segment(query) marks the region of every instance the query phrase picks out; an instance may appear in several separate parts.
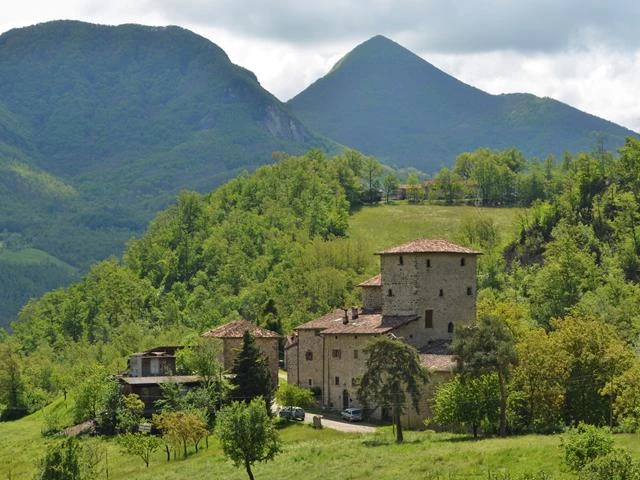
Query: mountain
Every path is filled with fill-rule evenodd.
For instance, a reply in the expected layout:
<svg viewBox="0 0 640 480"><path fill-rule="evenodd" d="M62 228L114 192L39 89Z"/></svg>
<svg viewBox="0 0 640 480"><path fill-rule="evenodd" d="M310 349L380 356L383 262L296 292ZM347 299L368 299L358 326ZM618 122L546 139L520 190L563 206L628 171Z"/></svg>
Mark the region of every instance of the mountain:
<svg viewBox="0 0 640 480"><path fill-rule="evenodd" d="M544 157L550 154L560 155L564 151L592 150L596 143L596 134L602 134L607 148L617 148L632 131L549 98L541 98L528 94L492 95L466 84L445 73L403 47L383 36L377 36L358 46L339 61L331 71L288 102L293 112L310 128L390 164L415 167L432 172L444 165L451 165L458 153L484 147L499 149L515 146L528 156Z"/></svg>
<svg viewBox="0 0 640 480"><path fill-rule="evenodd" d="M105 26L72 21L56 21L8 31L0 36L0 251L28 252L27 268L33 268L33 258L46 259L48 272L56 264L67 277L75 269L84 270L94 261L121 252L126 240L143 230L150 219L170 202L181 188L206 192L240 172L272 161L272 151L283 151L297 155L311 148L333 149L333 143L313 133L291 114L288 108L260 86L254 74L232 63L223 50L208 40L180 27L149 27L137 25ZM15 313L15 308L5 308L0 298L0 327ZM0 276L0 291L12 288L11 279Z"/></svg>

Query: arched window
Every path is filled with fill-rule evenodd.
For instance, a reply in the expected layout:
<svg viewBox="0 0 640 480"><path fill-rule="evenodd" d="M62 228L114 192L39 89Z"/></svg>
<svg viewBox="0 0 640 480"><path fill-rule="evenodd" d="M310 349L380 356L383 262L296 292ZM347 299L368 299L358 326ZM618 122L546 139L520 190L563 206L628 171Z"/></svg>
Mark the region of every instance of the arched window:
<svg viewBox="0 0 640 480"><path fill-rule="evenodd" d="M454 324L453 322L449 322L447 329L448 333L453 333L454 331Z"/></svg>

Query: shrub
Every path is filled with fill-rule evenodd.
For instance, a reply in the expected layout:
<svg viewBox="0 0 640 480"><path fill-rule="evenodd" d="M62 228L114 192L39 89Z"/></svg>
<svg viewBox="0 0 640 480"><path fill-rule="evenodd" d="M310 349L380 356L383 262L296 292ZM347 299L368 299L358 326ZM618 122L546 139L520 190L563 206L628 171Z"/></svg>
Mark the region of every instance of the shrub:
<svg viewBox="0 0 640 480"><path fill-rule="evenodd" d="M594 426L581 423L578 427L570 429L566 434L562 440L565 462L573 472L580 472L587 464L599 457L607 455L612 451L613 445L613 440L608 429L600 428Z"/></svg>
<svg viewBox="0 0 640 480"><path fill-rule="evenodd" d="M640 468L633 461L630 455L627 451L620 449L616 449L605 455L596 458L585 466L581 473L581 478L588 480L640 480Z"/></svg>

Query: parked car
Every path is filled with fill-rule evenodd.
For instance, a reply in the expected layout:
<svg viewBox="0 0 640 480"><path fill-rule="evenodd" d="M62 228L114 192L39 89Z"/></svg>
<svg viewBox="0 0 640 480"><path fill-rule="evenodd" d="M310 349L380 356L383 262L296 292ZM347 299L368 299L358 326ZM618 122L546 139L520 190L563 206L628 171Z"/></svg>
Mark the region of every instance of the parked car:
<svg viewBox="0 0 640 480"><path fill-rule="evenodd" d="M296 420L303 421L305 417L305 411L301 407L293 406L285 406L280 409L279 414L280 417L285 418L291 420Z"/></svg>
<svg viewBox="0 0 640 480"><path fill-rule="evenodd" d="M344 420L353 421L361 421L362 419L362 410L358 408L347 408L341 412L341 415Z"/></svg>

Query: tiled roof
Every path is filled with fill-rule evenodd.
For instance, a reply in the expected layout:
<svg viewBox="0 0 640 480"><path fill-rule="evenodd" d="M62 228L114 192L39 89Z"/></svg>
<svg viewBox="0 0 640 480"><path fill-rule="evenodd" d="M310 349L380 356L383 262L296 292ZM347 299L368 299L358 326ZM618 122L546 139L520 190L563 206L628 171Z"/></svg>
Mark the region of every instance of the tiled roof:
<svg viewBox="0 0 640 480"><path fill-rule="evenodd" d="M203 337L230 338L239 338L243 337L245 331L249 331L254 338L277 338L281 336L275 332L268 330L258 326L253 323L243 319L240 319L223 325L202 334Z"/></svg>
<svg viewBox="0 0 640 480"><path fill-rule="evenodd" d="M391 248L377 252L378 255L406 253L444 253L471 254L478 255L482 253L459 245L454 244L446 240L434 239L418 239L413 241Z"/></svg>
<svg viewBox="0 0 640 480"><path fill-rule="evenodd" d="M426 367L432 371L439 372L454 372L456 365L456 357L452 355L434 354L419 354L420 359L422 364Z"/></svg>
<svg viewBox="0 0 640 480"><path fill-rule="evenodd" d="M364 313L360 310L357 318L353 319L349 309L349 320L345 325L344 320L344 310L339 309L328 314L306 323L297 327L297 329L308 330L308 329L321 330L323 334L376 334L385 333L417 319L417 315L401 316L384 316L379 313L370 314Z"/></svg>
<svg viewBox="0 0 640 480"><path fill-rule="evenodd" d="M377 287L381 286L381 274L379 274L369 279L364 281L357 286L364 287L370 287L372 286Z"/></svg>

